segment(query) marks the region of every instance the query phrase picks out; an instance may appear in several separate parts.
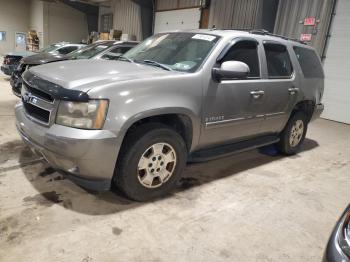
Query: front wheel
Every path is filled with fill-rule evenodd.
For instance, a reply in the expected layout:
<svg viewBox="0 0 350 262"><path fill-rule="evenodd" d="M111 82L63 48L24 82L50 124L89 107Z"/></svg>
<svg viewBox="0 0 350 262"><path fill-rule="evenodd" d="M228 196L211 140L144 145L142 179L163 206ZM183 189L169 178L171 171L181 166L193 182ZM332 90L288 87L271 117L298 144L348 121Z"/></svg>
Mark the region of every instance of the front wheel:
<svg viewBox="0 0 350 262"><path fill-rule="evenodd" d="M182 137L174 130L165 125L159 124L148 124L138 128L134 133L128 135L126 142L123 146L120 159L118 161L114 181L118 188L125 193L128 198L139 201L145 201L163 196L169 192L174 187L181 176L186 163L187 151L185 143Z"/></svg>
<svg viewBox="0 0 350 262"><path fill-rule="evenodd" d="M306 115L302 112L296 112L289 120L286 126L280 135L280 140L277 145L279 151L287 155L292 155L298 152L299 149L305 138L308 123L306 119Z"/></svg>

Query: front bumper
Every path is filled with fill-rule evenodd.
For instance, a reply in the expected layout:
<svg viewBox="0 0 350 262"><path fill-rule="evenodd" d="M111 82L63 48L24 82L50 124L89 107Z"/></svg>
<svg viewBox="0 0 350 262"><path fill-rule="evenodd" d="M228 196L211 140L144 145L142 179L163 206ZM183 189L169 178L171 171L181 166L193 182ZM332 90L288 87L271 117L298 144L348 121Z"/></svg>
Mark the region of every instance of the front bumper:
<svg viewBox="0 0 350 262"><path fill-rule="evenodd" d="M1 71L5 74L11 76L11 75L15 68L15 66L11 65L3 64L1 67Z"/></svg>
<svg viewBox="0 0 350 262"><path fill-rule="evenodd" d="M10 84L13 92L16 96L21 97L21 96L22 78L20 72L19 72L16 70L15 69L11 76L10 80Z"/></svg>
<svg viewBox="0 0 350 262"><path fill-rule="evenodd" d="M24 142L37 153L45 158L51 166L65 174L76 183L86 188L99 191L111 189L110 188L119 149L119 145L117 137L113 132L106 130L85 130L67 127L54 124L49 127L43 126L32 121L26 116L22 103L20 101L16 106L15 112L16 114L16 126Z"/></svg>
<svg viewBox="0 0 350 262"><path fill-rule="evenodd" d="M337 223L329 239L323 258L323 262L349 262L350 260L348 256L343 252L339 244L339 234L341 234L342 226L342 221L343 223L345 217L350 210L350 205L349 205Z"/></svg>
<svg viewBox="0 0 350 262"><path fill-rule="evenodd" d="M313 114L311 118L311 121L313 121L320 117L320 116L322 113L324 109L324 104L320 103L321 104L316 104Z"/></svg>

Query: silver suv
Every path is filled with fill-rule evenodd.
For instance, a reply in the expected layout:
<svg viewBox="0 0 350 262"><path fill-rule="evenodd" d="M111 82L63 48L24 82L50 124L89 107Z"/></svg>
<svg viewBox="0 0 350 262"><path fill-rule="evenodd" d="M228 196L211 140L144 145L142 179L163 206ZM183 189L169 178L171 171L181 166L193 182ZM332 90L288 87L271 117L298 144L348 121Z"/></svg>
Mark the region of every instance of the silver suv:
<svg viewBox="0 0 350 262"><path fill-rule="evenodd" d="M323 109L321 102L324 86L324 74L320 60L313 48L302 43L259 31L213 30L180 31L163 33L152 36L123 55L119 61L88 60L66 61L38 66L24 72L23 77L22 100L16 106L17 127L23 139L55 168L63 172L74 181L84 187L97 190L108 190L113 183L131 199L142 201L159 197L169 192L180 178L187 162L203 161L274 143L282 153L288 155L296 153L304 140L308 123L319 116Z"/></svg>

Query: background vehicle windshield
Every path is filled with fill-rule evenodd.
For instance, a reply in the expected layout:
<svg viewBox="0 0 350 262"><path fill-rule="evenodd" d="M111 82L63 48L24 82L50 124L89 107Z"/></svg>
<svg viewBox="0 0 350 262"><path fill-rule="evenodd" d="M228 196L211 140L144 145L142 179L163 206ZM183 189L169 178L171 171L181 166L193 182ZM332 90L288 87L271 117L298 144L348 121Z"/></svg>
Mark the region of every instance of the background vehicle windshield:
<svg viewBox="0 0 350 262"><path fill-rule="evenodd" d="M193 72L200 66L218 40L217 36L207 34L189 33L185 33L166 33L154 35L124 54L124 57L132 60L137 63L142 63L146 60L154 61L162 64L176 71Z"/></svg>
<svg viewBox="0 0 350 262"><path fill-rule="evenodd" d="M70 55L70 58L73 59L88 59L107 49L108 48L113 45L113 42L109 43L105 43L91 46L78 50Z"/></svg>

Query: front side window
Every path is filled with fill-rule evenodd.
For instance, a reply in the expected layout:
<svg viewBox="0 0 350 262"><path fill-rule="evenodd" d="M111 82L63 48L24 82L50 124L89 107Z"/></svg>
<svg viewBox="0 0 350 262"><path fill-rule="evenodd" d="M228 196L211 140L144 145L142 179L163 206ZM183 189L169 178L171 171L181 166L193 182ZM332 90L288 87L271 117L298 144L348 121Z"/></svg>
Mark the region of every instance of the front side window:
<svg viewBox="0 0 350 262"><path fill-rule="evenodd" d="M245 41L245 40L237 43L232 46L221 61L221 62L230 61L239 61L244 63L248 65L250 70L250 72L248 76L248 78L260 78L259 61L257 46L257 43L253 41Z"/></svg>
<svg viewBox="0 0 350 262"><path fill-rule="evenodd" d="M187 72L195 72L200 66L218 41L219 37L217 36L206 34L186 33L180 32L182 33L164 33L155 35L147 39L143 42L126 53L122 56L137 63L142 63L156 66L156 63L161 64L164 68L166 67L172 70ZM151 60L154 63L150 63Z"/></svg>
<svg viewBox="0 0 350 262"><path fill-rule="evenodd" d="M47 53L55 50L61 46L63 45L57 44L53 44L51 45L50 45L46 47L39 50L39 52L43 52Z"/></svg>
<svg viewBox="0 0 350 262"><path fill-rule="evenodd" d="M283 45L271 43L265 43L264 46L266 57L267 62L267 66L269 78L290 78L293 72L293 70L291 62L287 48Z"/></svg>

